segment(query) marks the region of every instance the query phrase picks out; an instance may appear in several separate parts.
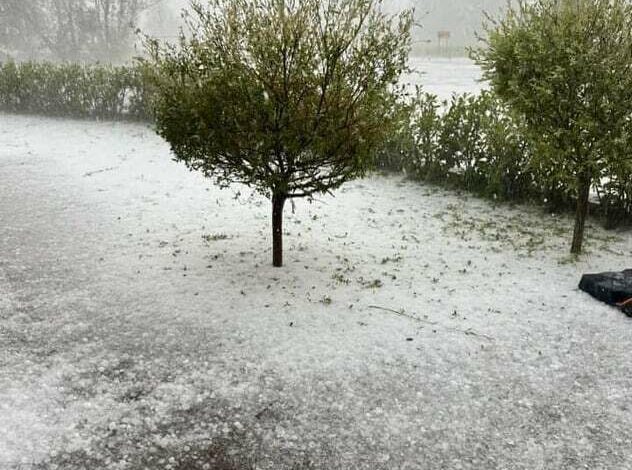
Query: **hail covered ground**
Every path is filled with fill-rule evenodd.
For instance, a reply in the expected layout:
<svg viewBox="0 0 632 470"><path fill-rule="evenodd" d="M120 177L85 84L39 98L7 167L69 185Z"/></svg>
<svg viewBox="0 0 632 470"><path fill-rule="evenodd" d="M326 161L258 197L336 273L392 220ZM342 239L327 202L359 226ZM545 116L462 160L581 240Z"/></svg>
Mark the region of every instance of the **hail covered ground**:
<svg viewBox="0 0 632 470"><path fill-rule="evenodd" d="M519 469L631 468L632 377L629 346L632 342L629 320L614 309L598 304L576 288L582 272L626 268L632 254L632 236L590 227L586 256L575 262L566 256L571 218L534 208L502 205L395 177L373 176L346 185L334 196L287 207L286 267L280 270L270 267L269 202L238 187L223 191L171 160L168 147L147 125L75 121L0 114L0 468L23 468L38 461L42 468L174 469L235 468L420 469L424 468ZM446 98L451 91L478 90L477 70L466 60L419 62L428 73L419 79L428 90Z"/></svg>

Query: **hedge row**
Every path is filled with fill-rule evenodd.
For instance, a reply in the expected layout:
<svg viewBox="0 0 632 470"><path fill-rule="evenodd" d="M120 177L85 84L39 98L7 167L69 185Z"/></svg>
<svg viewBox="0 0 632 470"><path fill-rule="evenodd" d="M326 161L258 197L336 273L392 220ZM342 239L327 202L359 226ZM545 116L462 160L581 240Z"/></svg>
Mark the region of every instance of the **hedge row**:
<svg viewBox="0 0 632 470"><path fill-rule="evenodd" d="M12 61L0 65L0 111L15 113L37 114L51 116L63 116L79 118L108 119L128 119L139 120L148 119L147 88L140 68L103 65L58 64L29 62L17 64Z"/></svg>
<svg viewBox="0 0 632 470"><path fill-rule="evenodd" d="M491 92L483 92L479 95L454 95L450 101L441 102L433 95L420 92L411 103L400 108L399 131L391 137L377 157L377 168L389 171L404 172L413 178L462 189L498 200L542 203L556 210L574 208L572 181L558 168L535 167L532 163L533 148L529 145L520 125L510 118L508 112ZM599 199L593 210L594 214L602 217L609 227L632 223L632 169L623 167L610 170L594 188Z"/></svg>
<svg viewBox="0 0 632 470"><path fill-rule="evenodd" d="M441 102L433 95L418 92L415 99L400 108L400 127L379 152L376 163L383 170L407 172L413 178L464 189L492 198L510 201L536 201L545 203L556 209L572 207L572 182L564 178L564 172L556 168L534 167L531 163L532 150L519 126L490 92L484 92L479 95L456 95L448 102ZM81 118L150 120L150 88L140 67L119 67L107 65L93 65L9 62L0 65L0 111ZM609 227L632 222L632 172L629 167L613 169L602 176L602 182L594 188L599 198L597 213L603 217Z"/></svg>

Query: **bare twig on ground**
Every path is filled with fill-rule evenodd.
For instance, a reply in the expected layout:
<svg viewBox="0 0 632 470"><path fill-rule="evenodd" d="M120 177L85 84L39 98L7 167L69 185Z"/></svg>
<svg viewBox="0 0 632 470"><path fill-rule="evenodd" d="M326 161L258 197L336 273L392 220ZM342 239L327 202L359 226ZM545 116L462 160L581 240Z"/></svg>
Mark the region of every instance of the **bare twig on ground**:
<svg viewBox="0 0 632 470"><path fill-rule="evenodd" d="M395 315L403 317L414 321L420 323L436 326L438 325L438 323L420 318L413 315L406 314L403 310L398 311L393 309L374 305L370 305L369 308L395 314ZM443 328L452 331L462 333L468 336L472 336L479 337L485 339L489 341L495 340L490 336L476 332L470 328L464 330L459 328L443 326Z"/></svg>
<svg viewBox="0 0 632 470"><path fill-rule="evenodd" d="M82 176L87 177L106 172L113 171L119 168L120 167L109 167L103 169L91 171L86 173Z"/></svg>

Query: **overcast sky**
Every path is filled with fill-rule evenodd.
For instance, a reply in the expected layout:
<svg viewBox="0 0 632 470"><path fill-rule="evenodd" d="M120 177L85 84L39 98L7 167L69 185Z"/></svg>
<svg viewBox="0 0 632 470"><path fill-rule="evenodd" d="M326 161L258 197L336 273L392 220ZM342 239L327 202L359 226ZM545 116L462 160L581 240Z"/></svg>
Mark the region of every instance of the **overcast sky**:
<svg viewBox="0 0 632 470"><path fill-rule="evenodd" d="M438 31L449 31L451 35L451 43L456 46L469 45L475 41L475 32L480 32L484 11L497 15L505 4L507 0L385 0L386 6L394 11L405 8L415 8L418 23L423 27L415 30L416 39L436 41ZM174 23L178 17L178 12L188 5L188 0L163 0L162 6L155 8L149 20L144 22L143 28L154 34L169 36L176 33L177 27Z"/></svg>

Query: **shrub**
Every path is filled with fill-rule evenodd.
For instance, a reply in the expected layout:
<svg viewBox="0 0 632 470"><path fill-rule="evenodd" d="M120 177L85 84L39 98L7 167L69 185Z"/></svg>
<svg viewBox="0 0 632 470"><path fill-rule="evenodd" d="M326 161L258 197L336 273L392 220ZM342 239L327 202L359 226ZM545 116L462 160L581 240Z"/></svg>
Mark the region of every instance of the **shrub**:
<svg viewBox="0 0 632 470"><path fill-rule="evenodd" d="M412 99L399 105L397 129L385 142L377 156L376 167L381 170L404 172L412 178L466 190L490 198L508 201L531 201L544 204L553 210L570 210L575 203L572 178L564 165L546 165L547 161L535 155L540 150L527 135L522 121L516 116L489 90L477 95L454 95L450 101L439 102L436 96L419 91ZM594 207L595 214L603 218L609 227L632 222L632 163L623 157L619 165L608 167L594 184L599 197L599 204ZM630 149L620 148L619 153L624 156Z"/></svg>
<svg viewBox="0 0 632 470"><path fill-rule="evenodd" d="M140 120L149 118L147 103L147 88L141 68L104 65L61 64L28 62L17 64L12 61L0 65L0 111L15 113L36 114L51 116L64 116L78 118L109 119L129 119Z"/></svg>
<svg viewBox="0 0 632 470"><path fill-rule="evenodd" d="M525 134L537 149L531 158L542 170L539 175L550 179L555 195L566 194L576 201L576 213L571 252L577 254L581 252L591 189L600 186L604 175L615 177L612 185L621 179L620 169L629 167L632 138L629 125L632 116L632 5L628 0L520 0L516 7L510 7L507 16L488 29L486 43L475 55L496 94L506 103L511 112L525 123Z"/></svg>
<svg viewBox="0 0 632 470"><path fill-rule="evenodd" d="M392 122L391 131L382 135L383 141L375 155L375 168L386 171L405 172L413 178L464 189L491 198L510 201L539 201L556 210L569 210L576 202L572 173L564 161L553 161L536 154L543 150L527 136L523 122L502 103L493 92L484 92L479 95L459 95L444 103L435 96L418 90L405 101L400 101L389 110L387 117ZM151 120L150 103L153 91L144 66L116 67L105 65L92 65L8 62L0 65L0 111L80 118ZM612 144L619 158L602 167L592 185L600 199L594 210L609 228L632 223L632 146L626 145L632 132L632 121L628 120L622 137Z"/></svg>
<svg viewBox="0 0 632 470"><path fill-rule="evenodd" d="M447 172L446 163L442 159L442 153L440 147L439 137L443 128L440 113L440 103L435 95L422 93L418 90L416 97L412 104L411 131L413 136L414 148L408 154L409 161L407 167L409 173L415 177L436 181L443 180Z"/></svg>
<svg viewBox="0 0 632 470"><path fill-rule="evenodd" d="M392 122L389 133L385 134L383 140L375 152L373 164L374 168L380 171L389 172L405 172L411 170L411 163L415 155L420 151L416 141L416 135L413 131L412 113L416 112L417 106L417 101L395 101L391 114Z"/></svg>
<svg viewBox="0 0 632 470"><path fill-rule="evenodd" d="M291 198L311 198L318 193L327 193L365 172L377 147L382 144L399 109L393 107L400 90L394 86L407 66L413 13L407 11L396 17L383 14L380 0L352 0L287 2L283 0L214 0L205 5L192 1L191 33L181 36L178 45L166 45L150 40L148 69L156 86L155 111L158 133L170 143L177 160L213 179L221 186L242 182L272 200L273 266L282 266L282 223L284 203Z"/></svg>
<svg viewBox="0 0 632 470"><path fill-rule="evenodd" d="M487 196L510 200L527 199L536 195L535 178L529 167L529 149L518 124L509 117L501 103L489 91L478 95L456 95L448 102L439 102L436 96L419 91L411 101L400 106L400 123L397 131L386 143L379 155L378 168L405 172L414 178L458 187Z"/></svg>

